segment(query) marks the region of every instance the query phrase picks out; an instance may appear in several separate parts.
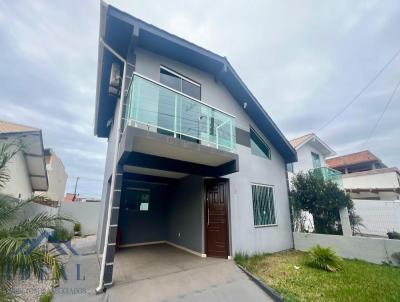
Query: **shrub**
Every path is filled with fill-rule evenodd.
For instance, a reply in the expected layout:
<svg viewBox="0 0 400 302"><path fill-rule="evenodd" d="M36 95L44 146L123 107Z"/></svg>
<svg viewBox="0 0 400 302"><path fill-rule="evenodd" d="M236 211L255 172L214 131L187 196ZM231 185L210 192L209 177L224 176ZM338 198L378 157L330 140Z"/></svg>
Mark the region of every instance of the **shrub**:
<svg viewBox="0 0 400 302"><path fill-rule="evenodd" d="M318 245L310 249L306 257L306 264L312 267L317 268L331 272L335 272L342 269L343 265L343 261L341 257L337 256L335 252L330 248L325 248Z"/></svg>
<svg viewBox="0 0 400 302"><path fill-rule="evenodd" d="M81 224L79 223L75 223L74 226L74 234L80 236L81 232Z"/></svg>
<svg viewBox="0 0 400 302"><path fill-rule="evenodd" d="M391 255L391 256L396 262L396 263L400 265L400 252L396 252Z"/></svg>
<svg viewBox="0 0 400 302"><path fill-rule="evenodd" d="M387 234L389 239L400 239L400 233L394 231L392 232L388 232Z"/></svg>
<svg viewBox="0 0 400 302"><path fill-rule="evenodd" d="M60 226L57 226L55 229L54 237L55 241L59 242L63 242L71 240L72 236L72 234L66 229Z"/></svg>
<svg viewBox="0 0 400 302"><path fill-rule="evenodd" d="M39 298L39 302L51 302L53 298L53 294L50 290L49 292L47 292L40 296L42 297Z"/></svg>

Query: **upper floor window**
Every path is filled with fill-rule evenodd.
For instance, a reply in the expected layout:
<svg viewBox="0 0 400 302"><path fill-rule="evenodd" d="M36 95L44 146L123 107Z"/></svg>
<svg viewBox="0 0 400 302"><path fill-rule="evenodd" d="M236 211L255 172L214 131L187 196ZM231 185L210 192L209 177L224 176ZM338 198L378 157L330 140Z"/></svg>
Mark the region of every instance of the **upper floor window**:
<svg viewBox="0 0 400 302"><path fill-rule="evenodd" d="M250 129L250 140L251 150L252 154L262 157L266 158L271 159L271 152L270 148L258 134L251 128Z"/></svg>
<svg viewBox="0 0 400 302"><path fill-rule="evenodd" d="M294 173L294 167L293 163L288 163L287 166L287 171L293 173Z"/></svg>
<svg viewBox="0 0 400 302"><path fill-rule="evenodd" d="M321 167L321 163L319 154L317 154L313 152L311 152L312 158L313 168L316 169L314 168L319 168Z"/></svg>
<svg viewBox="0 0 400 302"><path fill-rule="evenodd" d="M181 92L196 99L201 100L201 85L187 78L182 75L167 68L161 65L160 70L160 82L165 85L176 90Z"/></svg>

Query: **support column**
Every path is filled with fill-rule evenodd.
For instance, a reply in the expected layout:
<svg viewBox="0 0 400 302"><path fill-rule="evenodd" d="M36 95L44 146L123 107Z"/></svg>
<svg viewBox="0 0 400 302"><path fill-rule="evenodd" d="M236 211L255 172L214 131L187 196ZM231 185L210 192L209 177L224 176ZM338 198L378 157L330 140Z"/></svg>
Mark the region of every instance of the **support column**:
<svg viewBox="0 0 400 302"><path fill-rule="evenodd" d="M349 216L347 207L343 207L345 208L340 208L339 211L342 228L343 234L343 236L352 236L352 231Z"/></svg>

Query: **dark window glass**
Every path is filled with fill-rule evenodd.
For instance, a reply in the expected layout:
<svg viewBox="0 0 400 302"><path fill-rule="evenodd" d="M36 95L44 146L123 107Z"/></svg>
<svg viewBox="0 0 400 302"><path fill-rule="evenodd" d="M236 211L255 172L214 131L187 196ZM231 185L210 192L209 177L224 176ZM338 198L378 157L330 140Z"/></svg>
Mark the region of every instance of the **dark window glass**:
<svg viewBox="0 0 400 302"><path fill-rule="evenodd" d="M257 185L252 185L253 214L254 220L254 226L261 226L272 225L276 224L276 219L275 215L274 202L273 190L271 186Z"/></svg>
<svg viewBox="0 0 400 302"><path fill-rule="evenodd" d="M181 91L181 78L178 76L165 70L166 69L161 68L160 71L160 82L165 85L176 90Z"/></svg>
<svg viewBox="0 0 400 302"><path fill-rule="evenodd" d="M253 129L250 129L250 136L251 150L252 154L262 157L266 158L271 159L271 151L268 145L257 135Z"/></svg>
<svg viewBox="0 0 400 302"><path fill-rule="evenodd" d="M294 172L294 168L293 163L288 163L287 166L287 171L293 173Z"/></svg>
<svg viewBox="0 0 400 302"><path fill-rule="evenodd" d="M149 211L150 191L148 190L141 189L127 188L125 192L125 210L132 211Z"/></svg>
<svg viewBox="0 0 400 302"><path fill-rule="evenodd" d="M192 97L200 100L201 96L201 91L200 86L194 84L184 79L182 79L182 92Z"/></svg>

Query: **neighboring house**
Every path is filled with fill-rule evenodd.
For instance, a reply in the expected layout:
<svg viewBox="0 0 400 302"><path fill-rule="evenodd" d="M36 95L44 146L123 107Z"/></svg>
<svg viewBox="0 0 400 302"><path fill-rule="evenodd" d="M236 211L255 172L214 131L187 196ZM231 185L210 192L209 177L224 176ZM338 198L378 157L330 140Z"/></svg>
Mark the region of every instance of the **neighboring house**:
<svg viewBox="0 0 400 302"><path fill-rule="evenodd" d="M35 191L47 192L48 186L48 181L46 169L44 148L43 147L42 133L40 129L35 128L10 122L0 121L0 147L6 143L14 143L25 147L17 153L7 166L10 178L6 183L4 188L0 189L0 194L8 195L18 199L27 199L32 197Z"/></svg>
<svg viewBox="0 0 400 302"><path fill-rule="evenodd" d="M298 157L298 161L287 165L289 179L291 180L294 175L300 172L314 171L320 173L327 180L331 180L335 182L340 186L342 185L341 178L341 173L335 170L329 168L326 164L326 158L333 156L336 154L331 148L314 133L310 133L303 136L290 140L291 145L295 148Z"/></svg>
<svg viewBox="0 0 400 302"><path fill-rule="evenodd" d="M251 253L272 252L293 248L286 171L286 164L296 160L296 152L237 74L227 59L102 3L101 9L95 126L95 135L108 139L108 146L102 202L103 207L97 235L99 252L103 254L99 290L111 285L115 247L166 242L201 256L228 258L239 252Z"/></svg>
<svg viewBox="0 0 400 302"><path fill-rule="evenodd" d="M361 199L384 200L391 201L400 199L400 173L399 169L395 167L389 168L378 157L368 150L345 155L332 158L327 161L327 165L332 168L342 172L343 186L353 199Z"/></svg>
<svg viewBox="0 0 400 302"><path fill-rule="evenodd" d="M61 202L64 198L65 189L68 176L66 172L63 164L61 159L55 154L54 150L48 148L44 150L48 180L49 183L47 192L44 193L45 196L52 201ZM43 195L43 192L38 193Z"/></svg>

